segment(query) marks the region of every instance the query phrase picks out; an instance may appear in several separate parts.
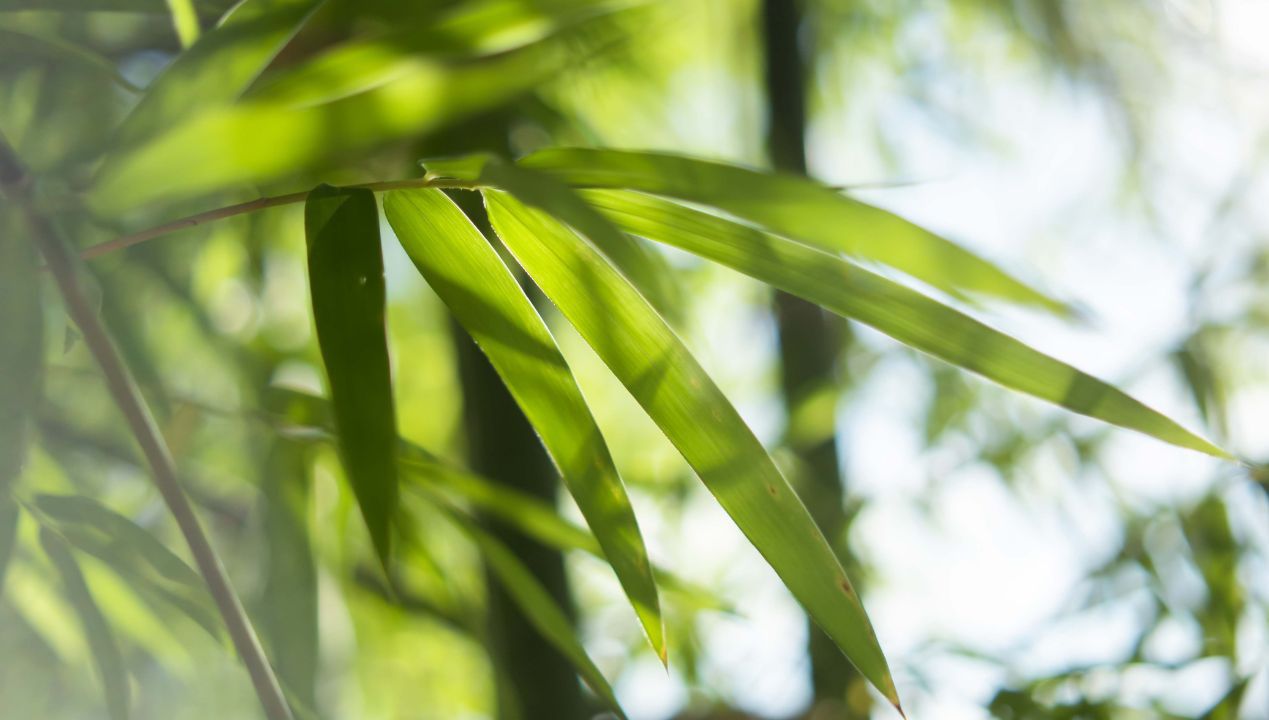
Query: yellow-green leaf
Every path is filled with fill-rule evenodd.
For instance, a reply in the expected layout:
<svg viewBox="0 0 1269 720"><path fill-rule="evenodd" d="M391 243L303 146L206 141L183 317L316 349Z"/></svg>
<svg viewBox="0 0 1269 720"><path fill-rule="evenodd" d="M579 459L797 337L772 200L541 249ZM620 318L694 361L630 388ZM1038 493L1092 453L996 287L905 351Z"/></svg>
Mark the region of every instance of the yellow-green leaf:
<svg viewBox="0 0 1269 720"><path fill-rule="evenodd" d="M102 684L108 714L111 720L127 720L130 716L130 701L127 671L114 634L93 597L79 567L63 539L48 529L42 528L40 534L41 544L60 576L65 594L78 615Z"/></svg>
<svg viewBox="0 0 1269 720"><path fill-rule="evenodd" d="M788 483L743 419L675 334L630 283L594 248L559 222L499 191L485 192L492 223L508 249L668 437L724 508L816 621L868 679L897 707L898 697L888 666L864 609L835 554Z"/></svg>
<svg viewBox="0 0 1269 720"><path fill-rule="evenodd" d="M432 188L391 191L385 198L385 212L402 245L423 276L486 355L540 437L623 586L656 652L665 660L664 632L655 582L633 510L603 438L572 375L548 329L501 258L475 226L443 192Z"/></svg>

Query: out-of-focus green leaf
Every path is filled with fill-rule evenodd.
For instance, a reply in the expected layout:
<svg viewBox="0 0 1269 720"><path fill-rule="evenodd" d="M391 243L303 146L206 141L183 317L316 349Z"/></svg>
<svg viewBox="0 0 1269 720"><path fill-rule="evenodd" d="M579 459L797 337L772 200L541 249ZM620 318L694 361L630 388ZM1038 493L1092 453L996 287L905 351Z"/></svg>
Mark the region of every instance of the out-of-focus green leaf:
<svg viewBox="0 0 1269 720"><path fill-rule="evenodd" d="M157 13L166 11L165 0L0 0L0 11L27 10L48 10L78 12L134 12Z"/></svg>
<svg viewBox="0 0 1269 720"><path fill-rule="evenodd" d="M23 232L15 231L17 224L13 213L0 213L0 588L2 588L6 569L16 537L19 509L11 491L23 466L26 449L28 420L40 398L43 360L43 322L35 246Z"/></svg>
<svg viewBox="0 0 1269 720"><path fill-rule="evenodd" d="M316 686L319 658L317 576L312 551L307 514L309 491L303 445L275 437L270 444L261 484L265 505L263 528L267 544L267 573L257 615L259 628L281 681L293 704L307 708L316 707Z"/></svg>
<svg viewBox="0 0 1269 720"><path fill-rule="evenodd" d="M130 703L127 670L114 635L100 609L95 601L78 565L66 544L57 534L45 528L41 530L40 537L42 546L61 577L64 591L79 617L101 680L108 713L111 720L126 720L130 715Z"/></svg>
<svg viewBox="0 0 1269 720"><path fill-rule="evenodd" d="M403 247L423 276L486 355L538 433L627 594L657 654L665 660L664 628L651 567L630 501L603 438L572 375L549 330L496 251L457 206L440 190L424 188L389 192L385 198L385 212Z"/></svg>
<svg viewBox="0 0 1269 720"><path fill-rule="evenodd" d="M192 197L244 183L262 183L296 175L392 140L421 135L469 114L490 108L535 88L565 69L578 52L566 38L553 37L512 51L469 62L457 63L419 59L408 71L366 91L310 107L268 101L248 102L194 116L117 158L100 173L88 199L98 212L113 215L152 202Z"/></svg>
<svg viewBox="0 0 1269 720"><path fill-rule="evenodd" d="M498 518L532 538L563 551L580 550L602 560L606 559L598 542L590 532L561 517L556 510L536 497L495 483L479 475L449 465L412 445L401 458L401 467L406 476L420 480L412 486L432 498L439 499L448 494L455 495L489 515ZM672 572L653 564L653 574L659 587L682 595L698 608L733 614L737 611L731 604L710 590L676 575Z"/></svg>
<svg viewBox="0 0 1269 720"><path fill-rule="evenodd" d="M340 450L348 480L359 504L376 552L386 568L390 556L391 526L398 502L396 454L397 431L385 327L385 280L379 233L379 217L373 192L360 189L341 189L323 185L311 191L306 201L305 214L310 290L319 346L328 379Z"/></svg>
<svg viewBox="0 0 1269 720"><path fill-rule="evenodd" d="M173 21L173 25L182 46L187 49L197 40L201 31L193 0L166 0Z"/></svg>
<svg viewBox="0 0 1269 720"><path fill-rule="evenodd" d="M584 680L606 706L621 718L625 716L610 685L586 651L563 610L558 606L544 587L512 552L469 520L454 514L457 523L477 545L492 573L508 592L529 621L545 639L571 662Z"/></svg>
<svg viewBox="0 0 1269 720"><path fill-rule="evenodd" d="M229 13L216 28L205 34L190 48L178 56L148 88L138 104L116 132L122 155L108 159L100 174L109 178L115 163L127 161L131 147L203 112L232 103L249 87L324 0L244 0Z"/></svg>
<svg viewBox="0 0 1269 720"><path fill-rule="evenodd" d="M585 197L627 231L666 243L727 266L881 331L905 344L1009 387L1077 412L1181 446L1228 459L1229 454L1109 384L1088 375L923 294L858 267L833 255L715 216L654 197L623 191L586 191Z"/></svg>
<svg viewBox="0 0 1269 720"><path fill-rule="evenodd" d="M251 101L266 101L297 106L312 106L364 92L411 73L421 66L445 60L468 61L497 52L507 52L544 39L566 26L619 4L608 0L562 0L546 3L527 3L516 0L470 0L443 9L425 22L411 22L408 9L398 27L387 34L350 40L299 66L282 72L248 92Z"/></svg>
<svg viewBox="0 0 1269 720"><path fill-rule="evenodd" d="M627 188L712 206L785 236L830 252L840 252L887 265L942 290L961 297L986 296L1069 315L1072 309L1019 281L987 261L948 240L891 213L843 195L813 181L790 175L765 173L741 167L665 154L605 150L552 149L541 151L522 159L522 165L546 171L578 187Z"/></svg>
<svg viewBox="0 0 1269 720"><path fill-rule="evenodd" d="M601 559L606 559L598 542L590 532L562 518L555 509L533 496L502 485L443 460L426 449L401 439L399 463L404 479L419 480L411 486L433 497L442 492L449 492L483 511L504 521L540 542L564 551L579 550ZM273 412L281 414L289 432L297 431L315 433L315 439L332 440L334 435L327 400L295 389L271 387L268 405ZM668 570L653 564L653 574L658 586L685 596L698 608L734 614L736 610L731 604L708 589L677 576Z"/></svg>
<svg viewBox="0 0 1269 720"><path fill-rule="evenodd" d="M560 223L499 191L485 192L492 223L508 249L637 400L694 469L719 502L808 611L868 679L897 707L898 697L887 664L867 615L835 554L788 483L742 418L684 345L644 299L598 252Z"/></svg>
<svg viewBox="0 0 1269 720"><path fill-rule="evenodd" d="M218 640L222 637L222 626L219 615L200 576L156 538L135 523L92 499L78 496L38 495L33 504L59 535L80 550L99 558L131 585L151 599L164 602L180 610Z"/></svg>
<svg viewBox="0 0 1269 720"><path fill-rule="evenodd" d="M540 209L572 226L588 238L627 276L664 316L677 317L682 301L680 289L674 281L673 270L664 257L637 239L621 232L605 217L582 200L573 189L548 174L504 163L493 155L477 155L466 158L451 158L438 163L423 163L430 175L443 175L476 181L508 191L524 204Z"/></svg>
<svg viewBox="0 0 1269 720"><path fill-rule="evenodd" d="M71 63L91 70L131 91L139 91L136 86L120 74L116 66L108 59L86 48L53 35L26 28L0 27L0 59L6 70L37 62Z"/></svg>

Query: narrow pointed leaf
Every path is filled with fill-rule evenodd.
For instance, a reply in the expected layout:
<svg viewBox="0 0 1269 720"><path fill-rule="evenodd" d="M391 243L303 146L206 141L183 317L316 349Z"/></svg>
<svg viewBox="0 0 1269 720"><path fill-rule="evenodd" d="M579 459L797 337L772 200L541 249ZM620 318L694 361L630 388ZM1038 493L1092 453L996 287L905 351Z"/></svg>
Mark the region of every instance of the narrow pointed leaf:
<svg viewBox="0 0 1269 720"><path fill-rule="evenodd" d="M398 502L396 455L397 432L385 327L385 280L379 233L379 216L372 191L321 186L309 193L305 208L309 279L318 342L328 379L341 456L349 482L360 507L376 551L386 569L390 555L391 525Z"/></svg>
<svg viewBox="0 0 1269 720"><path fill-rule="evenodd" d="M79 550L98 558L149 600L165 603L185 614L218 640L223 638L222 621L202 579L195 570L174 554L159 540L139 525L92 499L79 496L63 496L42 494L35 498L34 505L42 516L42 523L55 529L59 536Z"/></svg>
<svg viewBox="0 0 1269 720"><path fill-rule="evenodd" d="M586 683L607 707L624 720L625 716L609 683L587 653L568 618L543 586L513 553L490 535L482 531L472 522L457 515L452 515L459 525L477 545L490 570L511 596L525 616L544 638L572 663Z"/></svg>
<svg viewBox="0 0 1269 720"><path fill-rule="evenodd" d="M584 196L626 231L676 247L727 266L849 318L856 319L912 347L1011 388L1100 420L1146 434L1169 443L1227 459L1229 454L1113 386L1076 369L927 296L833 256L762 231L662 199L625 191L586 191Z"/></svg>
<svg viewBox="0 0 1269 720"><path fill-rule="evenodd" d="M498 191L485 192L492 224L510 251L668 437L724 508L816 621L861 671L891 702L899 702L887 664L864 609L830 545L754 434L698 362L643 297L594 249L560 223Z"/></svg>
<svg viewBox="0 0 1269 720"><path fill-rule="evenodd" d="M530 537L562 551L582 551L602 560L606 559L598 542L590 532L564 518L550 505L536 497L496 483L479 475L448 465L434 458L419 455L420 448L414 447L400 460L403 473L420 481L411 485L425 495L438 500L447 491L471 504L490 516L498 518ZM707 588L691 582L654 563L653 573L659 587L685 596L697 608L735 614L736 610L731 604Z"/></svg>
<svg viewBox="0 0 1269 720"><path fill-rule="evenodd" d="M981 295L1069 315L1072 309L1021 282L989 262L954 243L889 212L854 199L809 180L790 175L758 172L747 168L665 154L607 150L553 149L538 152L522 160L524 166L546 171L577 187L632 189L712 206L794 240L831 252L839 252L890 266L946 292L963 297Z"/></svg>
<svg viewBox="0 0 1269 720"><path fill-rule="evenodd" d="M42 546L61 577L64 592L78 615L102 684L108 714L111 720L127 720L130 716L129 690L126 667L113 632L95 601L78 565L65 542L52 531L42 529L40 536Z"/></svg>
<svg viewBox="0 0 1269 720"><path fill-rule="evenodd" d="M656 652L665 659L664 633L656 586L635 515L605 442L570 371L551 334L511 272L481 233L444 193L434 188L392 191L385 197L385 212L405 250L430 285L482 349L538 433L623 586Z"/></svg>
<svg viewBox="0 0 1269 720"><path fill-rule="evenodd" d="M663 256L637 239L621 232L605 217L582 200L573 189L549 174L505 163L495 156L484 154L423 164L431 175L438 174L475 181L507 191L524 204L537 208L565 222L590 239L638 288L662 314L673 317L677 314L682 302L681 293L674 281L673 270Z"/></svg>

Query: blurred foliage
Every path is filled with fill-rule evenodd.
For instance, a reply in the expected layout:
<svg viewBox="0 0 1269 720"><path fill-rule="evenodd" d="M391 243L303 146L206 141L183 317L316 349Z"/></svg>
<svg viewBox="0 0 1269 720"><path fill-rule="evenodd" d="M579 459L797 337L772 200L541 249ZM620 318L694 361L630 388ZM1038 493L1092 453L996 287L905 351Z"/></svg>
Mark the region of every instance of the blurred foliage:
<svg viewBox="0 0 1269 720"><path fill-rule="evenodd" d="M390 573L381 568L331 434L337 422L320 400L326 376L310 314L303 212L295 205L221 219L93 260L79 279L136 378L299 717L478 718L501 712L485 616L490 592L481 557L533 613L546 653L570 656L602 696L610 679L620 700L656 655L569 500L557 506L494 487L465 469L459 360L447 310L392 243L385 244L387 336L401 438L400 541ZM33 202L79 250L194 213L330 182L345 185L417 176L416 158L486 151L519 156L552 145L651 147L764 165L755 2L610 2L598 0L383 0L193 1L200 39L159 0L0 0L0 133L31 171ZM1084 578L1041 636L1112 608L1130 608L1133 639L1119 656L1089 664L1028 662L1030 641L1005 649L937 639L890 663L911 710L936 707L948 684L934 676L943 661L990 669L990 687L971 697L978 713L1003 718L1263 717L1269 710L1264 648L1269 620L1269 473L1221 467L1196 491L1166 500L1141 500L1119 486L1115 433L1025 404L963 372L864 334L840 358L850 380L818 391L814 418L791 418L787 444L823 416L861 399L896 367L928 391L911 418L920 455L894 460L929 476L914 503L934 527L940 499L962 472L987 472L1023 503L1052 504L1078 536L1081 517L1110 508L1113 542L1096 545ZM0 204L0 719L253 717L258 705L199 578L83 343L35 263L15 203ZM1117 185L1143 215L1161 216L1151 184L1164 161L1152 139L1178 47L1193 41L1205 2L1018 0L806 0L812 127L821 136L849 126L864 180L923 172L896 114L920 115L953 142L990 149L1000 142L948 89L1025 67L1103 99L1126 150ZM713 627L736 616L751 588L723 582L680 541L701 513L692 472L556 313L534 296L608 441L641 518L662 528L651 552L682 717L745 717L719 673ZM1254 202L1259 154L1229 183L1208 223L1212 247L1195 257L1183 331L1124 385L1161 373L1185 391L1196 418L1220 440L1247 438L1237 407L1263 401L1269 318L1269 248ZM771 363L764 290L679 252L639 257L640 245L629 256L654 266L645 285L637 270L622 269L655 301L747 417L769 413L771 389L753 385ZM582 641L511 554L480 527L491 518L568 554ZM848 567L859 586L885 586L889 572L855 542ZM1204 672L1205 708L1167 693L1191 672ZM710 350L714 326L742 322L747 346ZM854 539L873 498L851 491L846 533ZM812 173L834 164L827 151L810 156ZM1068 494L1046 494L1056 473ZM769 447L782 438L758 428Z"/></svg>

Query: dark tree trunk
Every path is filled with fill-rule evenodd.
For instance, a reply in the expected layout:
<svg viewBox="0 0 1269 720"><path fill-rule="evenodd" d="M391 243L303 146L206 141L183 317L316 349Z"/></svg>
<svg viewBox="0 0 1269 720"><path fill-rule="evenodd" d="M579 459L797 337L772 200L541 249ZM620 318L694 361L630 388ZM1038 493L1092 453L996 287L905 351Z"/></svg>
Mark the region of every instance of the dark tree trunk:
<svg viewBox="0 0 1269 720"><path fill-rule="evenodd" d="M805 175L807 171L805 134L807 105L806 86L808 52L803 44L803 8L800 0L762 0L767 106L767 146L771 161L777 170ZM846 337L847 325L817 306L786 293L778 292L773 303L779 338L782 388L787 415L791 418L819 389L834 383L839 350ZM798 460L799 474L793 478L798 491L820 527L841 555L846 526L839 452L832 426L811 438L792 437L792 449ZM850 689L863 680L827 636L808 619L808 652L811 662L814 703L807 716L820 720L867 717L867 695Z"/></svg>

